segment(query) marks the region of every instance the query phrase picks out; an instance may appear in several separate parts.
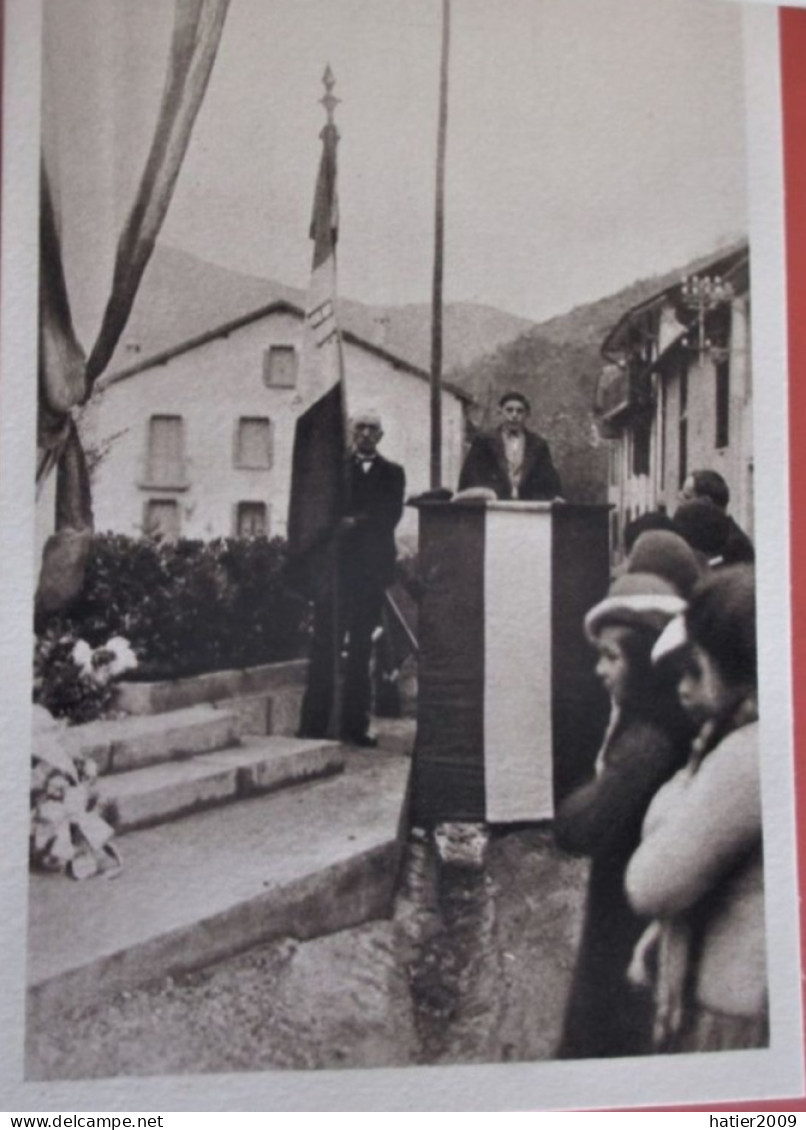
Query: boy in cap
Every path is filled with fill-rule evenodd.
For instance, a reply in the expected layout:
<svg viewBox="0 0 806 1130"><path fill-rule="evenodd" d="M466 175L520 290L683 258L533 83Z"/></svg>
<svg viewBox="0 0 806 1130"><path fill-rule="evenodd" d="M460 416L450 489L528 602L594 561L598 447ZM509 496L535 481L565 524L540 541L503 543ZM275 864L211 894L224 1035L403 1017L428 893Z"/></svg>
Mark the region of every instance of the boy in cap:
<svg viewBox="0 0 806 1130"><path fill-rule="evenodd" d="M531 410L527 397L518 391L508 391L499 400L500 425L492 434L476 436L466 457L459 480L459 490L486 488L492 490L499 500L549 501L562 495L560 479L554 466L548 444L544 438L526 428L526 420Z"/></svg>

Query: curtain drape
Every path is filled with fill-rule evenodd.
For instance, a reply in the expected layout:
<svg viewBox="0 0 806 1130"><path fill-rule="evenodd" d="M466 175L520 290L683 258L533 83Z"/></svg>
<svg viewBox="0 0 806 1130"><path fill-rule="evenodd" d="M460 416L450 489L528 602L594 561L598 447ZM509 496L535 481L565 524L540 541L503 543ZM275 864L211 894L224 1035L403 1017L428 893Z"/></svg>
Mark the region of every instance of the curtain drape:
<svg viewBox="0 0 806 1130"><path fill-rule="evenodd" d="M36 601L37 616L60 610L76 597L82 586L93 526L91 495L87 466L72 411L85 403L111 359L130 314L144 272L166 214L217 53L230 0L175 0L173 31L164 88L151 145L132 206L118 242L111 288L96 342L87 357L76 335L72 319L50 172L43 161L40 192L39 391L37 486L55 469L57 476L56 529L44 548Z"/></svg>

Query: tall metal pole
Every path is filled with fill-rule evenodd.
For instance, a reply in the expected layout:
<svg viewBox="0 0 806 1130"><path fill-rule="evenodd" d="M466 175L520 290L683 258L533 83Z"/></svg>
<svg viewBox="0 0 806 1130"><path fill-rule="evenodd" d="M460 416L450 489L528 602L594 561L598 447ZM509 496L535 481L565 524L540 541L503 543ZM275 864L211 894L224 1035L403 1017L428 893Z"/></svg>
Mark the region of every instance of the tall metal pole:
<svg viewBox="0 0 806 1130"><path fill-rule="evenodd" d="M431 438L430 485L433 490L442 485L442 414L441 391L442 356L442 301L444 254L444 200L448 97L448 73L450 30L450 0L442 0L442 40L440 74L436 180L435 237L432 300L431 376Z"/></svg>
<svg viewBox="0 0 806 1130"><path fill-rule="evenodd" d="M343 580L341 573L341 529L336 529L332 543L331 582L331 599L332 632L331 636L332 694L330 715L328 721L328 737L338 741L341 737L343 714L343 693L342 650L345 629L344 602L350 599L350 594L344 591ZM333 213L332 209L335 204L335 152L339 137L334 117L336 108L341 100L334 95L335 78L328 62L322 80L326 94L319 100L327 114L327 122L320 134L324 146L332 145L334 183L330 185L331 229L332 236ZM338 368L341 390L341 423L346 451L349 430L347 412L344 361L341 335L337 328ZM350 473L349 467L345 459L342 469L342 501L343 513L349 511ZM335 303L335 282L331 298ZM335 245L332 250L335 262L336 249Z"/></svg>

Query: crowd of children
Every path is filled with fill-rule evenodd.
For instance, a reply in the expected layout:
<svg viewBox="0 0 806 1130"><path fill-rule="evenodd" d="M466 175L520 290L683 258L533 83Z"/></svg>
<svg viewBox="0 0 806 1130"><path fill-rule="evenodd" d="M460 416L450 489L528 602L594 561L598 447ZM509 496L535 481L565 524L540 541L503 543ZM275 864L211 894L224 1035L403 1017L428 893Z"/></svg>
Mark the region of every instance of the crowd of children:
<svg viewBox="0 0 806 1130"><path fill-rule="evenodd" d="M584 924L558 1055L563 1058L603 1057L679 1051L701 1051L766 1046L768 1038L757 695L754 573L752 565L710 562L675 530L655 528L639 535L607 596L586 615L585 630L598 655L596 670L611 700L611 712L591 780L567 797L557 814L555 832L560 847L589 856L591 865Z"/></svg>

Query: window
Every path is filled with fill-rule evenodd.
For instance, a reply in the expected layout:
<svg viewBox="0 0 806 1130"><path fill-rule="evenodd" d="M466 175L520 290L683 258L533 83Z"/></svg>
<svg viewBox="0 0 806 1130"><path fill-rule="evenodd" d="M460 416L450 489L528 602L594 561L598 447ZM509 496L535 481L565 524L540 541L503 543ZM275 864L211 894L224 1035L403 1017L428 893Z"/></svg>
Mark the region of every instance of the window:
<svg viewBox="0 0 806 1130"><path fill-rule="evenodd" d="M649 475L650 467L651 418L641 416L637 418L633 426L633 475Z"/></svg>
<svg viewBox="0 0 806 1130"><path fill-rule="evenodd" d="M679 453L678 488L681 489L687 476L688 406L688 372L687 368L681 368L679 390L679 420L678 424L679 436Z"/></svg>
<svg viewBox="0 0 806 1130"><path fill-rule="evenodd" d="M178 503L172 499L152 499L147 501L144 522L144 527L146 536L163 540L176 540L180 535L180 519Z"/></svg>
<svg viewBox="0 0 806 1130"><path fill-rule="evenodd" d="M278 388L296 388L297 378L298 361L296 349L292 346L281 345L274 345L264 352L263 382L267 387Z"/></svg>
<svg viewBox="0 0 806 1130"><path fill-rule="evenodd" d="M728 355L717 360L715 366L715 448L723 448L728 446L730 441L730 363Z"/></svg>
<svg viewBox="0 0 806 1130"><path fill-rule="evenodd" d="M240 538L252 538L268 535L268 516L266 503L261 502L245 501L238 503L236 513L236 536Z"/></svg>
<svg viewBox="0 0 806 1130"><path fill-rule="evenodd" d="M185 485L184 448L184 435L183 420L181 416L155 415L149 419L147 465L147 481L149 485L161 487L180 487Z"/></svg>
<svg viewBox="0 0 806 1130"><path fill-rule="evenodd" d="M235 467L250 469L269 469L272 464L272 444L271 421L266 417L240 417L237 427L235 457Z"/></svg>
<svg viewBox="0 0 806 1130"><path fill-rule="evenodd" d="M732 308L729 302L721 305L711 313L707 324L709 344L711 348L711 357L714 367L715 413L715 448L724 448L729 445L730 409L730 354L733 329L733 317Z"/></svg>

